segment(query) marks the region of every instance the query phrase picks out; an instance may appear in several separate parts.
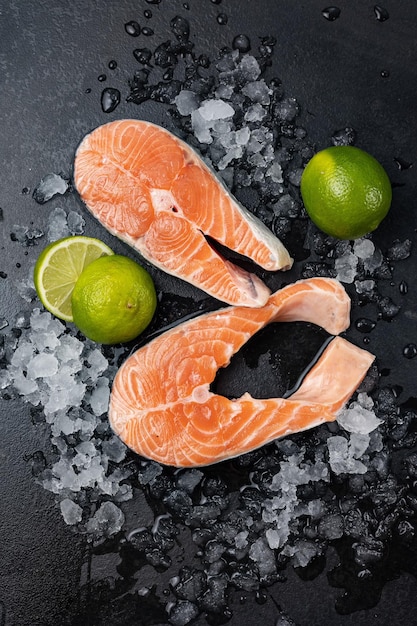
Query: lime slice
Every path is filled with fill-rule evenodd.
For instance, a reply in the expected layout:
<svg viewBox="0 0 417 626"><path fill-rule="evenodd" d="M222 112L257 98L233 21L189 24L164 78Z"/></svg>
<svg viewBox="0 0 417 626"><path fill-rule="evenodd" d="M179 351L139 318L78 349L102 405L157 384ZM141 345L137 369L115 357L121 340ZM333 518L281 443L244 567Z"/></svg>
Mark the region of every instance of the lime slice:
<svg viewBox="0 0 417 626"><path fill-rule="evenodd" d="M48 245L39 256L34 269L34 283L39 298L45 308L59 318L66 321L73 321L71 298L74 286L82 271L92 262L102 256L113 255L113 251L99 239L81 236L73 236L61 239Z"/></svg>

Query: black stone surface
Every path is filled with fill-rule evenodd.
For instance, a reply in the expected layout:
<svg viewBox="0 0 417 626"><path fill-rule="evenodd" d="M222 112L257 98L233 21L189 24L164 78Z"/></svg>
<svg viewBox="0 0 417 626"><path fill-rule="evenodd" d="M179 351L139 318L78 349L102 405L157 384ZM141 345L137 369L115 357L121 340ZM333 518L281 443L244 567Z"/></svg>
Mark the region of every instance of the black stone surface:
<svg viewBox="0 0 417 626"><path fill-rule="evenodd" d="M3 0L0 9L0 204L3 218L0 222L0 271L8 276L0 279L0 318L12 321L16 313L27 306L16 291L15 282L27 277L40 248L24 248L10 237L16 224L44 228L51 205L36 205L31 191L47 172L61 172L70 176L75 149L84 135L99 124L122 117L141 117L167 126L164 107L148 101L139 106L126 102L128 82L137 66L132 50L148 43L144 34L135 39L126 33L124 24L132 20L152 28L161 42L168 36L170 20L177 14L188 18L196 46L210 56L243 32L255 43L262 35L276 36L272 71L281 79L286 93L298 99L303 111L304 126L318 149L328 146L335 130L351 125L357 132L357 143L381 161L395 185L392 211L373 238L382 249L394 238L416 240L417 94L417 5L413 0L387 1L383 4L390 16L385 22L376 19L373 3L365 0L339 0L340 16L331 22L321 14L326 4L318 0L223 0L219 5L207 0L178 1L162 0L158 5L141 0L100 1L96 0ZM28 406L16 400L2 401L0 424L0 626L163 624L164 614L140 604L128 611L129 598L122 587L101 595L98 610L95 593L88 594L88 581L117 577L118 552L92 556L86 543L65 525L52 495L34 483L28 458L37 450L49 450L49 434L32 423ZM287 581L268 589L266 602L234 603L231 623L252 626L262 623L274 626L281 607L298 626L378 626L417 624L417 583L410 563L417 555L408 555L407 572L385 585L378 605L343 616L333 608L342 591L329 586L325 571L312 581L304 581L291 570ZM417 397L417 359L405 359L401 348L416 340L417 296L414 254L404 264L397 264L392 284L387 287L387 294L402 302L402 313L392 323L380 324L372 333L372 347L389 384L400 385L404 400ZM192 288L154 271L157 288L187 298L197 297ZM114 240L85 212L86 234L100 237L120 252L127 253L125 246ZM120 89L121 103L112 113L103 113L100 102L103 87ZM138 525L149 522L151 512L139 497L129 508ZM145 567L142 584L150 586L164 577ZM82 206L75 193L65 198L66 210ZM399 285L404 279L410 287L406 296L398 296ZM394 159L415 165L401 171ZM326 571L338 560L329 552ZM353 329L350 338L359 343L363 336ZM227 14L227 24L218 24L217 14ZM186 544L178 558L187 561ZM146 10L153 11L150 20L143 17ZM118 66L112 70L107 65L114 59ZM205 624L203 616L194 623Z"/></svg>

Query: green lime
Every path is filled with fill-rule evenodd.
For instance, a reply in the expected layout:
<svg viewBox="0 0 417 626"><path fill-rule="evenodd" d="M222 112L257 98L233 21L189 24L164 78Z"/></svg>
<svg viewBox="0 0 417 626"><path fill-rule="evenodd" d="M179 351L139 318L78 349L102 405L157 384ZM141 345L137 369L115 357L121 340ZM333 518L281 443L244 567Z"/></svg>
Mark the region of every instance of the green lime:
<svg viewBox="0 0 417 626"><path fill-rule="evenodd" d="M112 344L130 341L135 338L149 325L155 312L157 301L156 293L153 281L149 273L141 266L129 258L119 255L114 255L97 259L86 268L77 280L72 295L72 307L74 323L82 331L85 336L98 343Z"/></svg>
<svg viewBox="0 0 417 626"><path fill-rule="evenodd" d="M113 255L113 251L99 239L81 236L73 236L58 240L48 245L40 254L34 267L34 284L39 298L45 308L56 316L66 321L72 321L71 297L74 286L82 271L93 261L102 256Z"/></svg>
<svg viewBox="0 0 417 626"><path fill-rule="evenodd" d="M301 194L307 213L315 224L324 232L339 239L356 239L376 229L387 214L392 201L392 188L387 174L379 162L367 152L352 146L333 146L316 153L306 166L301 179Z"/></svg>

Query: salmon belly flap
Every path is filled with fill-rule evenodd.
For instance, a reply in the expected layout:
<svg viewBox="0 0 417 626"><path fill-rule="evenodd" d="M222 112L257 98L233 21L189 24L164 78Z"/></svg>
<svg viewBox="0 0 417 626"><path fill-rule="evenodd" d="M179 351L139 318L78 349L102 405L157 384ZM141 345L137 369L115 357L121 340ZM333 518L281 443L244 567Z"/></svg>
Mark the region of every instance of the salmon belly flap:
<svg viewBox="0 0 417 626"><path fill-rule="evenodd" d="M282 242L258 219L238 202L193 149L170 132L154 124L139 120L120 120L98 127L84 138L76 152L74 167L74 183L85 205L107 230L136 249L144 258L162 270L194 285L217 299L229 304L256 307L264 306L271 292L255 273L246 271L227 260L212 247L207 237L251 260L260 267L271 272L289 269L293 261Z"/></svg>
<svg viewBox="0 0 417 626"><path fill-rule="evenodd" d="M332 338L295 392L288 398L254 399L247 393L237 399L230 399L212 392L210 386L219 368L227 366L235 353L260 329L272 322L302 321L322 326L330 335L338 335L349 327L350 319L350 300L341 284L333 279L315 278L299 281L272 294L265 305L259 308L240 306L230 307L202 315L167 331L134 353L122 364L115 377L110 397L109 418L112 428L131 449L140 455L177 468L209 465L254 450L279 437L305 430L326 422L333 421L362 381L374 359L373 355L338 336Z"/></svg>

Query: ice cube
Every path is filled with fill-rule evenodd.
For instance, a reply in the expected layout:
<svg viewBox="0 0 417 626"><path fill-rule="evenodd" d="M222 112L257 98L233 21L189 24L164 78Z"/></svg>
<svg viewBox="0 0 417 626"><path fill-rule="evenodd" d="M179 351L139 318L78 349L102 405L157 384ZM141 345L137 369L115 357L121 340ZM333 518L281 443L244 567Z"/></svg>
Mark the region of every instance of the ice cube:
<svg viewBox="0 0 417 626"><path fill-rule="evenodd" d="M49 215L48 220L48 225L47 236L49 241L52 242L64 237L70 236L70 231L68 227L66 211L60 207L56 207Z"/></svg>
<svg viewBox="0 0 417 626"><path fill-rule="evenodd" d="M109 379L105 377L100 377L97 381L96 387L92 391L89 403L93 412L96 416L100 416L106 412L108 408L110 395L109 383Z"/></svg>
<svg viewBox="0 0 417 626"><path fill-rule="evenodd" d="M69 498L66 498L60 502L60 507L62 515L66 524L71 525L76 524L81 521L82 517L82 508L77 504Z"/></svg>
<svg viewBox="0 0 417 626"><path fill-rule="evenodd" d="M362 406L358 402L353 402L349 407L341 411L337 419L338 423L348 432L362 434L368 434L377 428L382 422L381 420L376 417L375 413L371 410Z"/></svg>
<svg viewBox="0 0 417 626"><path fill-rule="evenodd" d="M207 122L212 122L216 120L229 118L233 117L235 111L232 106L228 103L222 100L205 100L199 108L198 111L202 119Z"/></svg>
<svg viewBox="0 0 417 626"><path fill-rule="evenodd" d="M169 623L175 626L185 626L198 616L200 612L197 605L187 600L179 600L172 606L169 615Z"/></svg>
<svg viewBox="0 0 417 626"><path fill-rule="evenodd" d="M242 89L242 93L248 97L253 103L258 103L262 105L268 105L270 102L270 97L271 91L263 79L260 80L246 83Z"/></svg>
<svg viewBox="0 0 417 626"><path fill-rule="evenodd" d="M260 579L270 576L276 572L276 567L275 554L268 544L267 540L262 536L253 542L249 550L249 557L256 562L259 571Z"/></svg>
<svg viewBox="0 0 417 626"><path fill-rule="evenodd" d="M340 281L346 283L353 283L356 275L358 262L358 257L350 251L346 250L340 257L335 260L335 269L337 273L336 278Z"/></svg>
<svg viewBox="0 0 417 626"><path fill-rule="evenodd" d="M348 473L354 474L356 473L361 474L366 473L367 467L360 461L354 458L355 449L351 448L347 439L341 436L333 436L328 439L327 442L329 453L329 463L331 468L335 474Z"/></svg>
<svg viewBox="0 0 417 626"><path fill-rule="evenodd" d="M52 376L56 374L58 370L58 361L53 354L45 353L41 353L36 355L28 362L27 369L27 377L33 380L40 378L44 378Z"/></svg>
<svg viewBox="0 0 417 626"><path fill-rule="evenodd" d="M260 103L256 102L254 105L249 106L244 116L245 121L250 122L255 122L263 120L267 114L266 110Z"/></svg>
<svg viewBox="0 0 417 626"><path fill-rule="evenodd" d="M99 507L93 517L88 520L86 527L88 533L102 537L109 537L119 532L124 524L125 517L122 511L113 503L109 501L106 501Z"/></svg>
<svg viewBox="0 0 417 626"><path fill-rule="evenodd" d="M85 221L83 217L79 213L75 211L69 211L67 218L67 223L69 231L73 235L81 235L84 233Z"/></svg>
<svg viewBox="0 0 417 626"><path fill-rule="evenodd" d="M195 110L199 108L199 99L196 93L190 90L183 90L176 96L174 101L180 114L181 115L186 116L190 115Z"/></svg>
<svg viewBox="0 0 417 626"><path fill-rule="evenodd" d="M358 239L354 241L353 248L354 254L361 259L368 259L372 257L374 253L375 249L375 245L373 243L370 239L362 238L363 239Z"/></svg>
<svg viewBox="0 0 417 626"><path fill-rule="evenodd" d="M42 178L33 193L33 197L37 203L44 204L58 194L62 195L65 194L69 187L69 179L68 179L62 175L51 173Z"/></svg>

